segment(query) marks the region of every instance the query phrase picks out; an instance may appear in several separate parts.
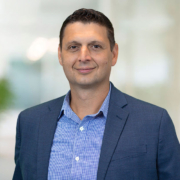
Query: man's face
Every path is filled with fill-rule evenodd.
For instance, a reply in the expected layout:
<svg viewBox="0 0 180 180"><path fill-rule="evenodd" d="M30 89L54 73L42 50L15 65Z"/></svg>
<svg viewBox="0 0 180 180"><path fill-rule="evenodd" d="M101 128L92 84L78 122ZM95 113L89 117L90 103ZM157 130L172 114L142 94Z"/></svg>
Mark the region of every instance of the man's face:
<svg viewBox="0 0 180 180"><path fill-rule="evenodd" d="M118 45L116 44L111 53L109 40L107 36L107 31L105 27L95 23L89 23L85 24L80 22L76 22L71 24L68 24L64 31L64 36L62 42L62 51L59 47L58 52L59 61L63 68L66 76L70 84L75 86L88 87L100 84L109 82L109 78L111 69L111 66L115 65L117 60L118 52Z"/></svg>

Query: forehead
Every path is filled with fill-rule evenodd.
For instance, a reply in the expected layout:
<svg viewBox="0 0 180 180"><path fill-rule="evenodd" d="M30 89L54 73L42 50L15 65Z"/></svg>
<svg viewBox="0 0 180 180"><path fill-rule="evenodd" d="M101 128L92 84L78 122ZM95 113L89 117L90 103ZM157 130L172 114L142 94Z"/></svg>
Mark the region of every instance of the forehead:
<svg viewBox="0 0 180 180"><path fill-rule="evenodd" d="M107 30L106 27L103 26L96 23L88 23L76 22L67 25L64 31L63 42L64 43L74 40L78 41L95 40L106 42L108 42Z"/></svg>

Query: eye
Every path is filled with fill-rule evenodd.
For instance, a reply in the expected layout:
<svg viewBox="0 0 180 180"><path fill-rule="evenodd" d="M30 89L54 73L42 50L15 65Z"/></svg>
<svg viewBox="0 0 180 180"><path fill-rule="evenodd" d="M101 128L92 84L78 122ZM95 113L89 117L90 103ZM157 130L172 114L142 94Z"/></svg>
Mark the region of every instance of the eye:
<svg viewBox="0 0 180 180"><path fill-rule="evenodd" d="M76 46L70 46L69 49L76 49L78 47Z"/></svg>
<svg viewBox="0 0 180 180"><path fill-rule="evenodd" d="M72 45L68 47L68 50L74 52L78 50L78 46L74 45Z"/></svg>
<svg viewBox="0 0 180 180"><path fill-rule="evenodd" d="M93 45L93 48L97 49L101 47L98 45Z"/></svg>

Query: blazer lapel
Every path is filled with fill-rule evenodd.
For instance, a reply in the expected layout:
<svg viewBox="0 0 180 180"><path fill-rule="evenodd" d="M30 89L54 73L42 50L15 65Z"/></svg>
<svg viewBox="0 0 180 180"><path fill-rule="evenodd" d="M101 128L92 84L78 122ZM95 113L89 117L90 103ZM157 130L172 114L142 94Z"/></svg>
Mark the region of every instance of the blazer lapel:
<svg viewBox="0 0 180 180"><path fill-rule="evenodd" d="M53 142L54 135L56 128L59 114L63 103L64 97L61 97L53 102L52 104L51 102L48 108L48 112L44 112L43 118L42 116L39 127L38 149L37 156L37 179L40 180L46 180L48 175L49 158L50 158L51 147Z"/></svg>
<svg viewBox="0 0 180 180"><path fill-rule="evenodd" d="M103 140L102 143L101 152L99 162L97 177L97 180L101 180L104 179L112 156L117 144L120 137L122 133L129 113L126 111L122 109L126 104L127 106L127 102L123 94L123 93L118 90L111 84L112 86L111 95L109 105L108 115L107 118L106 123Z"/></svg>

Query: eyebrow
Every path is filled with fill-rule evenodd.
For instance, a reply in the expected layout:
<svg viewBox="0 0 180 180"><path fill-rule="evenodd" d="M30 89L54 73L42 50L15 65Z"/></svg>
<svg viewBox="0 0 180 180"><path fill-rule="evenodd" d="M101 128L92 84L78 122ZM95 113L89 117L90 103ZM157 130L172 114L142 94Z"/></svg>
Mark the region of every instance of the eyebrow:
<svg viewBox="0 0 180 180"><path fill-rule="evenodd" d="M103 45L104 43L103 42L94 40L95 41L90 41L92 42L88 43L88 45L92 44L96 44L97 43ZM81 43L77 41L71 41L67 43L66 46L68 46L70 44L76 44L81 45Z"/></svg>

